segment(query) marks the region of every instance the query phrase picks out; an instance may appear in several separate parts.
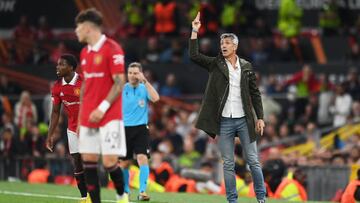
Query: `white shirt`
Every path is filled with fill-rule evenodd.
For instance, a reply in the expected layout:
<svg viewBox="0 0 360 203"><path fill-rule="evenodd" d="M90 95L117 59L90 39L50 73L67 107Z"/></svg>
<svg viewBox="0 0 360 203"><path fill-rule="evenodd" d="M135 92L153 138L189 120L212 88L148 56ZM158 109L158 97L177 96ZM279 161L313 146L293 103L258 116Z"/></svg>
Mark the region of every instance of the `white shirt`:
<svg viewBox="0 0 360 203"><path fill-rule="evenodd" d="M225 60L229 71L229 94L226 101L222 114L223 117L234 118L240 118L244 116L245 116L245 114L243 108L241 97L240 81L241 75L241 69L239 61L239 57L237 57L237 60L235 65L235 69L230 62L231 61Z"/></svg>
<svg viewBox="0 0 360 203"><path fill-rule="evenodd" d="M338 127L343 125L346 124L348 116L350 115L351 111L352 99L350 95L348 94L342 94L344 95L340 95L336 96L335 101L335 110L334 108L335 113L334 117L333 124L334 127Z"/></svg>

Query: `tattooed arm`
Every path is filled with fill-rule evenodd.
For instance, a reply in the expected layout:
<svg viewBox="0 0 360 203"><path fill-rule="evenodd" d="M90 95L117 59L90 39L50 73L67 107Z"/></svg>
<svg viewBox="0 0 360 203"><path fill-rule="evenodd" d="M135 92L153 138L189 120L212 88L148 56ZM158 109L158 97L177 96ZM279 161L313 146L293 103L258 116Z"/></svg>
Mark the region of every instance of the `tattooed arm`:
<svg viewBox="0 0 360 203"><path fill-rule="evenodd" d="M111 105L117 97L121 94L123 87L126 81L125 76L125 74L115 74L111 77L113 77L114 83L107 96L106 99Z"/></svg>

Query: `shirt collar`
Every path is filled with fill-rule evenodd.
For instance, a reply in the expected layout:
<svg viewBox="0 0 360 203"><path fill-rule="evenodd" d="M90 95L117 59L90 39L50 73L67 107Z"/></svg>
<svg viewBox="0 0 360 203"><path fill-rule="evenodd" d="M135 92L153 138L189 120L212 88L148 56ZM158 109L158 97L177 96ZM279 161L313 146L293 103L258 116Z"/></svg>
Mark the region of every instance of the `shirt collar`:
<svg viewBox="0 0 360 203"><path fill-rule="evenodd" d="M98 52L106 40L106 36L103 34L102 34L99 40L92 46L88 45L88 52L92 51L97 52Z"/></svg>
<svg viewBox="0 0 360 203"><path fill-rule="evenodd" d="M75 72L74 76L70 82L68 83L66 82L64 78L62 78L62 83L63 87L65 85L75 85L76 82L78 77L78 74Z"/></svg>
<svg viewBox="0 0 360 203"><path fill-rule="evenodd" d="M236 54L236 59L237 57L236 61L235 66L236 67L240 69L241 68L240 65L239 58ZM231 64L230 61L225 58L226 63Z"/></svg>

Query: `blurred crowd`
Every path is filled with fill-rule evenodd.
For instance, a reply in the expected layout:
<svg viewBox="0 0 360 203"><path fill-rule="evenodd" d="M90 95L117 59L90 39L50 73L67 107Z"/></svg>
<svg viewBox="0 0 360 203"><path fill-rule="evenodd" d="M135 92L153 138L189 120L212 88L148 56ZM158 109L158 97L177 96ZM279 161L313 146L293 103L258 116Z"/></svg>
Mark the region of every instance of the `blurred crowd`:
<svg viewBox="0 0 360 203"><path fill-rule="evenodd" d="M341 36L346 38L346 59L340 58L339 60L360 61L359 37L360 29L360 16L347 16L348 12L337 5L337 1L331 0L324 3L323 9L319 13L318 26L305 32L302 28L303 11L294 0L282 0L280 4L277 25L270 25L269 19L249 1L237 0L216 1L206 0L184 1L172 1L168 0L156 1L124 0L119 8L120 18L118 29L106 29L108 35L120 41L125 48L128 60L135 60L148 63L189 63L186 52L189 33L189 25L199 10L201 14L202 27L199 33L202 52L215 56L218 52L218 34L225 32L233 32L240 36L240 46L239 51L241 55L257 64L262 64L266 62L315 61L315 56L306 56L312 48L306 47L306 43L310 43L310 39L320 33L321 36ZM6 40L8 55L4 62L10 64L39 64L55 62L60 54L67 52L78 53L81 46L76 42L74 33L66 31L55 34L46 16L41 16L36 25L29 24L27 16L21 16L18 25L14 27L11 39ZM138 42L143 44L142 49L137 46Z"/></svg>
<svg viewBox="0 0 360 203"><path fill-rule="evenodd" d="M258 141L264 173L270 180L273 175L285 176L287 170L296 171L299 167L308 166L349 166L353 164L360 164L360 134L356 133L347 140L342 140L336 137L334 146L327 148L321 146L320 141L322 136L343 125L360 121L360 87L359 74L355 68L350 68L347 75L335 75L315 74L310 65L304 65L301 71L290 75L273 75L263 76L258 73L258 84L262 93L265 120L266 124L264 135ZM174 175L178 178L195 178L205 174L206 180L213 181L202 187L210 187L212 192L221 191L221 165L220 154L215 140L211 139L203 132L195 128L194 123L201 104L197 101L187 103L177 100L181 94L181 86L177 83L175 74L168 74L165 85L159 85L158 81L154 80L150 71L146 70L145 74L149 80L160 93L163 99L157 104L151 106L149 128L151 139L151 164L153 171L153 179L165 187L170 176L157 171L159 167ZM4 82L0 88L2 97L1 113L2 119L1 123L0 150L1 156L9 168L7 176L15 176L15 157L21 157L62 159L67 158L66 117L62 116L56 131L57 137L54 153L49 153L45 148L45 141L51 105L51 98L50 94L34 102L29 91L23 91L13 83L6 82L6 76L2 76ZM249 184L252 180L242 155L241 143L237 138L236 157L236 167L237 175ZM295 145L314 141L315 147L309 155L305 156L298 153L283 154L282 150ZM71 171L71 166L65 166L54 162L49 167L52 175L60 175ZM24 159L17 167L21 165L21 178L25 179L30 172L35 167L34 162ZM19 100L10 102L9 98L21 92ZM168 190L180 191L179 187L175 189L168 185ZM280 175L274 172L281 169ZM196 184L190 187L201 187ZM278 182L272 187L277 188Z"/></svg>
<svg viewBox="0 0 360 203"><path fill-rule="evenodd" d="M302 9L291 0L281 0L277 27L271 27L264 16L252 5L248 5L248 1L235 0L217 1L205 0L191 1L152 1L129 0L121 2L121 20L118 28L109 35L122 42L126 55L126 61L139 61L143 64L170 63L190 63L187 53L187 44L190 23L198 11L201 11L202 26L199 43L200 52L212 56L218 53L218 34L224 32L233 32L240 35L239 55L249 60L255 65L260 65L270 62L303 62L311 59L301 54L309 51L305 48L297 52L301 30ZM257 73L259 87L262 95L266 126L263 136L258 140L258 144L265 178L274 193L286 171L294 172L296 178L306 186L299 170L304 166L349 166L353 164L360 164L360 133L354 133L345 141L336 136L332 147L324 148L320 142L322 137L332 131L347 124L360 122L360 82L358 69L354 67L345 68L344 75L315 74L311 66L305 64L299 72L287 75L283 74L274 74L264 75ZM169 191L190 191L223 193L220 155L216 142L193 125L200 107L200 97L188 103L177 99L183 96L182 87L174 73L167 74L164 84L160 84L156 75L148 70L143 73L163 97L159 103L152 105L149 128L151 139L151 160L152 180L164 187ZM0 75L0 156L7 168L5 177L12 177L19 173L21 179L25 179L36 165L32 158L68 159L66 131L66 116L62 116L56 131L57 139L53 154L45 150L45 142L51 109L51 95L33 98L31 93L12 83L6 75ZM61 54L68 53L77 54L81 47L76 41L73 33L65 33L55 34L46 17L41 17L36 26L29 24L27 17L22 15L19 23L13 30L12 39L7 41L9 56L5 61L6 64L40 64L55 63ZM360 17L352 24L347 23L343 11L336 5L336 1L327 1L319 15L319 29L323 36L345 36L348 40L349 51L347 61L360 61ZM237 138L236 157L236 174L248 186L251 182L251 178L242 154L241 143ZM316 145L308 156L297 153L282 154L282 150L295 145L312 141ZM48 166L52 176L72 174L71 166L51 161ZM187 187L170 185L181 180ZM294 19L287 21L289 15ZM14 162L19 157L25 158ZM288 29L289 25L296 29ZM137 43L142 43L140 49Z"/></svg>

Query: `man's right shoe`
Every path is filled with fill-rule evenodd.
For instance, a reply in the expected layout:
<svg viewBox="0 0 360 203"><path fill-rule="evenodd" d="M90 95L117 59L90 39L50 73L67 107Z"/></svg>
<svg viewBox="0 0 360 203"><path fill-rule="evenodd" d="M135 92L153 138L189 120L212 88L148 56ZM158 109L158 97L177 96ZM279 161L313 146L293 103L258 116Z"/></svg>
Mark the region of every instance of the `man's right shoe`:
<svg viewBox="0 0 360 203"><path fill-rule="evenodd" d="M128 194L124 192L122 196L118 196L117 194L117 202L115 203L129 203L129 198Z"/></svg>
<svg viewBox="0 0 360 203"><path fill-rule="evenodd" d="M150 201L150 196L148 195L144 192L142 194L141 192L138 196L138 200L141 201Z"/></svg>

